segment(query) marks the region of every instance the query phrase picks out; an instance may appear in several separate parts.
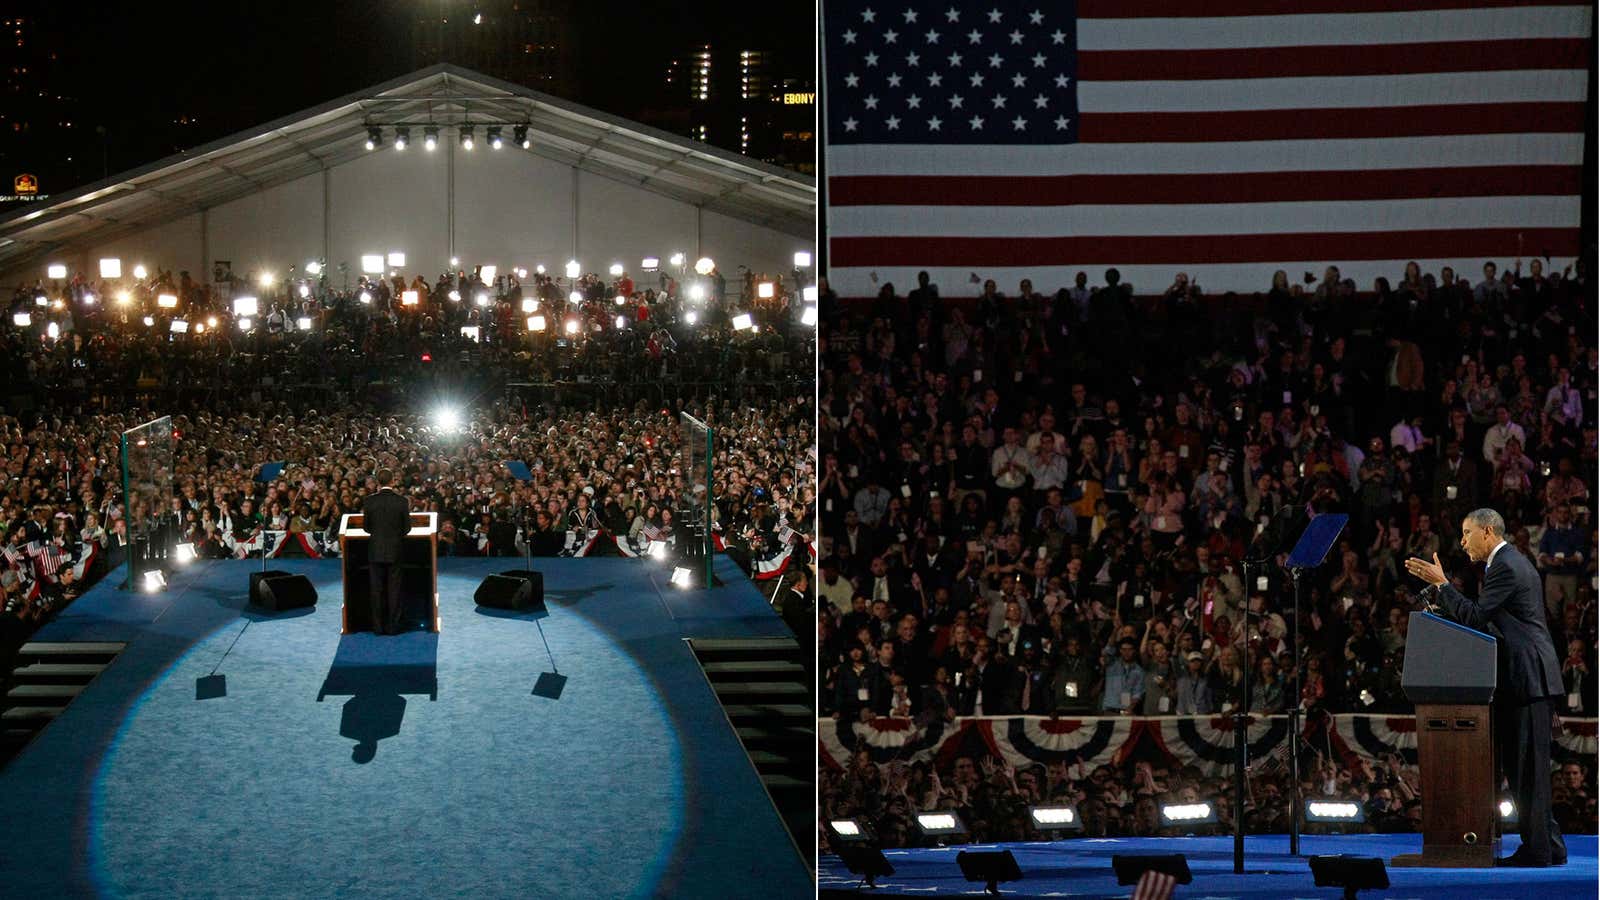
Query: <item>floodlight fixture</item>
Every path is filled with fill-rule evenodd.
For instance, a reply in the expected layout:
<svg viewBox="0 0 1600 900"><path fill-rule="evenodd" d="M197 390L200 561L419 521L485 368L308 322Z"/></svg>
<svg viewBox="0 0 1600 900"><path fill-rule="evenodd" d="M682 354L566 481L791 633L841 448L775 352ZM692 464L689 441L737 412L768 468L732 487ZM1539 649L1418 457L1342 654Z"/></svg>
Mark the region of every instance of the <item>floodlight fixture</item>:
<svg viewBox="0 0 1600 900"><path fill-rule="evenodd" d="M148 269L142 264L136 264L133 269L133 277L136 279L142 280L148 277Z"/></svg>
<svg viewBox="0 0 1600 900"><path fill-rule="evenodd" d="M757 284L757 297L761 299L772 299L775 295L775 285L771 282L762 282Z"/></svg>
<svg viewBox="0 0 1600 900"><path fill-rule="evenodd" d="M575 291L569 292L568 301L572 304L580 304L583 300L583 296L581 292Z"/></svg>
<svg viewBox="0 0 1600 900"><path fill-rule="evenodd" d="M459 258L455 256L452 256L449 261L450 266L453 268L459 267L460 263Z"/></svg>
<svg viewBox="0 0 1600 900"><path fill-rule="evenodd" d="M462 148L468 151L472 150L474 146L474 127L471 125L466 125L461 127L459 140Z"/></svg>
<svg viewBox="0 0 1600 900"><path fill-rule="evenodd" d="M189 325L187 321L180 319L174 319L169 324L169 333L176 334L186 334L189 329Z"/></svg>
<svg viewBox="0 0 1600 900"><path fill-rule="evenodd" d="M802 269L809 268L812 264L812 254L807 251L797 251L794 255L794 266L798 269Z"/></svg>
<svg viewBox="0 0 1600 900"><path fill-rule="evenodd" d="M63 299L57 298L57 300L51 301L50 306L57 310L61 310L65 308L65 303Z"/></svg>
<svg viewBox="0 0 1600 900"><path fill-rule="evenodd" d="M214 328L218 326L218 320L216 316L208 316L205 324L207 327Z"/></svg>
<svg viewBox="0 0 1600 900"><path fill-rule="evenodd" d="M813 306L806 306L803 310L801 316L801 324L808 327L816 327L818 315L817 307Z"/></svg>
<svg viewBox="0 0 1600 900"><path fill-rule="evenodd" d="M813 304L817 303L818 289L816 285L807 285L802 290L802 298L804 302Z"/></svg>
<svg viewBox="0 0 1600 900"><path fill-rule="evenodd" d="M165 309L170 309L175 308L178 304L178 299L175 294L167 293L158 294L157 302L159 307Z"/></svg>
<svg viewBox="0 0 1600 900"><path fill-rule="evenodd" d="M531 149L531 141L528 135L528 125L516 125L513 129L513 138L516 144L524 149Z"/></svg>
<svg viewBox="0 0 1600 900"><path fill-rule="evenodd" d="M732 318L731 323L735 331L752 330L754 325L751 315L747 313L741 313Z"/></svg>
<svg viewBox="0 0 1600 900"><path fill-rule="evenodd" d="M1030 816L1035 828L1040 831L1081 830L1082 824L1076 806L1072 804L1043 804L1030 806Z"/></svg>
<svg viewBox="0 0 1600 900"><path fill-rule="evenodd" d="M692 571L688 568L679 566L674 568L672 575L670 577L670 583L680 588L688 588L692 586Z"/></svg>
<svg viewBox="0 0 1600 900"><path fill-rule="evenodd" d="M702 276L710 275L715 269L715 264L713 259L709 257L702 257L695 262L695 271Z"/></svg>
<svg viewBox="0 0 1600 900"><path fill-rule="evenodd" d="M704 285L696 283L689 287L688 294L690 300L697 301L703 301L706 296L706 291Z"/></svg>
<svg viewBox="0 0 1600 900"><path fill-rule="evenodd" d="M252 318L248 317L242 317L237 319L237 324L241 331L247 332L251 330L253 326Z"/></svg>
<svg viewBox="0 0 1600 900"><path fill-rule="evenodd" d="M923 835L933 837L963 835L968 834L961 817L953 810L942 810L915 814L916 826Z"/></svg>
<svg viewBox="0 0 1600 900"><path fill-rule="evenodd" d="M1303 816L1307 822L1353 823L1361 823L1365 821L1363 806L1355 801L1321 800L1306 800Z"/></svg>
<svg viewBox="0 0 1600 900"><path fill-rule="evenodd" d="M536 299L532 297L523 297L520 303L521 311L526 314L534 312L537 308L538 303Z"/></svg>
<svg viewBox="0 0 1600 900"><path fill-rule="evenodd" d="M577 319L568 319L565 324L565 330L568 335L577 335L580 329L580 325Z"/></svg>
<svg viewBox="0 0 1600 900"><path fill-rule="evenodd" d="M123 290L118 292L115 299L119 305L126 305L131 302L131 294L128 290Z"/></svg>
<svg viewBox="0 0 1600 900"><path fill-rule="evenodd" d="M1160 809L1161 819L1168 825L1182 825L1216 823L1218 819L1215 805L1207 800L1202 802L1181 804L1163 804Z"/></svg>
<svg viewBox="0 0 1600 900"><path fill-rule="evenodd" d="M397 127L395 130L395 136L394 145L396 150L405 150L409 142L409 128L405 127Z"/></svg>
<svg viewBox="0 0 1600 900"><path fill-rule="evenodd" d="M657 560L666 559L668 552L668 545L666 541L660 540L653 540L649 542L647 552L650 557Z"/></svg>
<svg viewBox="0 0 1600 900"><path fill-rule="evenodd" d="M970 882L985 882L985 894L999 896L1001 892L998 886L1000 882L1021 880L1023 875L1011 850L993 850L989 851L964 851L957 854L957 863L965 879Z"/></svg>
<svg viewBox="0 0 1600 900"><path fill-rule="evenodd" d="M207 326L203 323L196 323L194 326L194 331L197 335L205 332Z"/></svg>
<svg viewBox="0 0 1600 900"><path fill-rule="evenodd" d="M374 150L382 141L382 132L381 128L375 127L368 127L367 132L367 136L364 147L369 151Z"/></svg>
<svg viewBox="0 0 1600 900"><path fill-rule="evenodd" d="M1172 876L1177 883L1186 885L1192 883L1193 877L1184 854L1113 854L1112 861L1114 871L1119 885L1136 885L1146 872L1153 871Z"/></svg>
<svg viewBox="0 0 1600 900"><path fill-rule="evenodd" d="M25 328L30 327L32 323L32 314L26 311L21 311L13 314L13 322L16 327Z"/></svg>
<svg viewBox="0 0 1600 900"><path fill-rule="evenodd" d="M475 294L475 302L477 306L484 307L490 305L490 299L487 293L483 292L479 292Z"/></svg>
<svg viewBox="0 0 1600 900"><path fill-rule="evenodd" d="M234 316L256 316L259 312L259 300L254 296L247 295L234 298L232 306Z"/></svg>
<svg viewBox="0 0 1600 900"><path fill-rule="evenodd" d="M619 295L614 298L615 305L620 306L626 305L627 300L626 296Z"/></svg>
<svg viewBox="0 0 1600 900"><path fill-rule="evenodd" d="M296 324L297 329L304 331L308 331L312 329L313 325L312 317L306 316L297 317Z"/></svg>
<svg viewBox="0 0 1600 900"><path fill-rule="evenodd" d="M685 254L682 252L674 252L669 259L671 265L680 267L684 265L685 261Z"/></svg>
<svg viewBox="0 0 1600 900"><path fill-rule="evenodd" d="M275 275L270 271L262 271L258 277L259 284L263 287L271 287L275 282Z"/></svg>
<svg viewBox="0 0 1600 900"><path fill-rule="evenodd" d="M406 254L402 251L389 251L386 255L387 265L392 268L403 268L406 264Z"/></svg>
<svg viewBox="0 0 1600 900"><path fill-rule="evenodd" d="M46 328L46 336L53 340L59 338L60 334L60 327L58 323L54 322L49 322Z"/></svg>
<svg viewBox="0 0 1600 900"><path fill-rule="evenodd" d="M143 573L142 580L142 586L144 591L148 593L154 593L159 591L166 586L167 582L165 578L164 573L159 570L153 570Z"/></svg>
<svg viewBox="0 0 1600 900"><path fill-rule="evenodd" d="M420 299L419 291L415 290L407 290L402 292L402 306L414 306L419 305Z"/></svg>
<svg viewBox="0 0 1600 900"><path fill-rule="evenodd" d="M617 315L614 322L615 326L619 331L626 327L626 318L622 315Z"/></svg>
<svg viewBox="0 0 1600 900"><path fill-rule="evenodd" d="M54 263L47 266L47 277L54 280L60 280L67 278L67 265L59 263Z"/></svg>
<svg viewBox="0 0 1600 900"><path fill-rule="evenodd" d="M426 150L431 152L436 149L438 141L439 130L437 126L426 126L424 129L424 146Z"/></svg>
<svg viewBox="0 0 1600 900"><path fill-rule="evenodd" d="M574 260L569 260L565 266L565 271L566 277L575 279L581 275L581 267L578 261Z"/></svg>
<svg viewBox="0 0 1600 900"><path fill-rule="evenodd" d="M310 297L311 293L309 286L305 284L298 285L298 294L302 299Z"/></svg>
<svg viewBox="0 0 1600 900"><path fill-rule="evenodd" d="M685 314L684 318L686 323L691 326L697 324L698 318L697 312L693 310L688 310Z"/></svg>
<svg viewBox="0 0 1600 900"><path fill-rule="evenodd" d="M363 304L370 305L373 301L372 294L368 291L364 290L359 293L359 301Z"/></svg>
<svg viewBox="0 0 1600 900"><path fill-rule="evenodd" d="M362 272L369 275L375 274L380 275L384 272L384 256L381 254L363 254L361 258Z"/></svg>
<svg viewBox="0 0 1600 900"><path fill-rule="evenodd" d="M542 315L532 315L527 318L527 327L530 332L542 332L546 330L547 325L546 318Z"/></svg>
<svg viewBox="0 0 1600 900"><path fill-rule="evenodd" d="M494 282L498 272L497 266L492 264L486 264L479 267L481 280L486 284L490 284Z"/></svg>
<svg viewBox="0 0 1600 900"><path fill-rule="evenodd" d="M658 257L644 257L641 262L641 267L644 272L654 272L659 269L660 261Z"/></svg>
<svg viewBox="0 0 1600 900"><path fill-rule="evenodd" d="M447 297L451 302L459 302L461 299L461 295L459 291L453 289L448 292Z"/></svg>
<svg viewBox="0 0 1600 900"><path fill-rule="evenodd" d="M536 274L543 275L547 272L546 267L542 264L538 264L535 268Z"/></svg>
<svg viewBox="0 0 1600 900"><path fill-rule="evenodd" d="M180 543L175 546L174 557L179 564L186 564L194 561L198 556L193 543Z"/></svg>
<svg viewBox="0 0 1600 900"><path fill-rule="evenodd" d="M613 277L620 277L624 271L623 265L619 262L613 262L609 268L609 274Z"/></svg>
<svg viewBox="0 0 1600 900"><path fill-rule="evenodd" d="M1375 857L1358 857L1341 854L1337 855L1315 855L1308 858L1316 887L1344 887L1344 897L1354 900L1359 890L1386 889L1391 885L1382 859Z"/></svg>
<svg viewBox="0 0 1600 900"><path fill-rule="evenodd" d="M445 406L436 410L434 414L434 422L437 429L447 432L454 432L459 430L461 423L460 412L456 408Z"/></svg>
<svg viewBox="0 0 1600 900"><path fill-rule="evenodd" d="M311 260L306 263L305 270L309 275L320 275L323 267L321 262L317 260Z"/></svg>
<svg viewBox="0 0 1600 900"><path fill-rule="evenodd" d="M147 327L153 327L155 321L153 316L146 316L142 318L142 323Z"/></svg>
<svg viewBox="0 0 1600 900"><path fill-rule="evenodd" d="M495 150L502 149L504 144L501 127L497 126L491 126L486 129L486 138L491 148Z"/></svg>
<svg viewBox="0 0 1600 900"><path fill-rule="evenodd" d="M873 831L869 823L863 819L848 818L844 819L829 819L827 825L829 830L837 841L848 843L855 843L868 842L874 839Z"/></svg>
<svg viewBox="0 0 1600 900"><path fill-rule="evenodd" d="M478 343L480 339L480 327L475 325L461 326L460 331L462 337Z"/></svg>
<svg viewBox="0 0 1600 900"><path fill-rule="evenodd" d="M1498 804L1498 811L1501 818L1504 822L1513 823L1517 821L1517 812L1514 803L1509 799L1501 799Z"/></svg>
<svg viewBox="0 0 1600 900"><path fill-rule="evenodd" d="M103 258L99 260L99 269L101 278L120 278L122 274L121 262L120 258Z"/></svg>
<svg viewBox="0 0 1600 900"><path fill-rule="evenodd" d="M83 303L86 305L91 306L95 304L97 300L96 296L92 293L85 293L82 298Z"/></svg>
<svg viewBox="0 0 1600 900"><path fill-rule="evenodd" d="M47 296L40 294L35 297L35 305L38 307L45 307L49 306L50 302Z"/></svg>

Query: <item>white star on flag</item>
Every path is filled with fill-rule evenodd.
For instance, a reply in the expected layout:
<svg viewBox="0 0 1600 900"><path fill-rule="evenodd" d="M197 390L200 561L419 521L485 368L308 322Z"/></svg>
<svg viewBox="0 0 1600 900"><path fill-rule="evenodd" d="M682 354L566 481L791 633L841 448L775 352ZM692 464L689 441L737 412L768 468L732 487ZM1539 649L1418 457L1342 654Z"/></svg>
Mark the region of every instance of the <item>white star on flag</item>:
<svg viewBox="0 0 1600 900"><path fill-rule="evenodd" d="M908 9L903 12L904 21L908 24L915 24L917 20L918 14L915 10Z"/></svg>
<svg viewBox="0 0 1600 900"><path fill-rule="evenodd" d="M997 9L992 9L988 14L990 23L997 24L1001 21L1002 13Z"/></svg>
<svg viewBox="0 0 1600 900"><path fill-rule="evenodd" d="M942 120L936 116L929 120L928 126L931 131L939 131L942 125Z"/></svg>
<svg viewBox="0 0 1600 900"><path fill-rule="evenodd" d="M968 121L973 130L976 130L982 127L984 122L983 117L975 116Z"/></svg>
<svg viewBox="0 0 1600 900"><path fill-rule="evenodd" d="M1026 120L1019 115L1019 116L1012 121L1015 130L1020 131L1026 129Z"/></svg>
<svg viewBox="0 0 1600 900"><path fill-rule="evenodd" d="M875 22L875 11L869 8L864 10L862 14L863 21L867 23L871 23Z"/></svg>

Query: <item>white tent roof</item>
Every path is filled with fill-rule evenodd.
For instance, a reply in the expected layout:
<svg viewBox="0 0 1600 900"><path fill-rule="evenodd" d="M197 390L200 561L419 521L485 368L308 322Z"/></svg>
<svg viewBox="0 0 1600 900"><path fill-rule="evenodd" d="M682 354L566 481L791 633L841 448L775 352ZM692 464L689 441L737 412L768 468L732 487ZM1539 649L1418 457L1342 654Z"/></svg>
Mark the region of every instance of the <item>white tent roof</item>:
<svg viewBox="0 0 1600 900"><path fill-rule="evenodd" d="M504 123L508 145L513 124L528 124L532 147L528 151L587 172L627 183L709 210L807 239L814 235L816 187L809 177L448 64L440 64L178 154L47 201L30 204L0 220L0 270L12 269L53 253L95 246L349 161L364 154L368 124L412 123L411 140L420 143L424 121L447 127L467 119L480 126Z"/></svg>

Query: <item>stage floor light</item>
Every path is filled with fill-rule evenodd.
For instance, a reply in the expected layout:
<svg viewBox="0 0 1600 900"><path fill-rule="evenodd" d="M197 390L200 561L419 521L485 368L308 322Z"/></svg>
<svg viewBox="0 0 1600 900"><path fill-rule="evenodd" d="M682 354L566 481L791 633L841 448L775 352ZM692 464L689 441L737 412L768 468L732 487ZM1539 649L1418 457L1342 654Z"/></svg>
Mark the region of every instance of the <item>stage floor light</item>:
<svg viewBox="0 0 1600 900"><path fill-rule="evenodd" d="M968 833L963 821L956 812L946 810L916 814L915 819L918 830L925 836L933 837L966 835Z"/></svg>
<svg viewBox="0 0 1600 900"><path fill-rule="evenodd" d="M1308 800L1305 804L1304 817L1307 822L1352 823L1360 823L1365 822L1363 804L1351 801L1321 800Z"/></svg>
<svg viewBox="0 0 1600 900"><path fill-rule="evenodd" d="M1035 828L1041 831L1064 830L1081 830L1081 823L1076 806L1071 804L1045 804L1030 806L1030 816Z"/></svg>
<svg viewBox="0 0 1600 900"><path fill-rule="evenodd" d="M163 573L159 570L153 570L144 573L142 577L142 587L145 592L150 593L158 592L166 586L167 582Z"/></svg>
<svg viewBox="0 0 1600 900"><path fill-rule="evenodd" d="M675 567L670 578L671 584L681 588L688 588L692 586L692 573L689 568L681 567Z"/></svg>
<svg viewBox="0 0 1600 900"><path fill-rule="evenodd" d="M1218 821L1216 809L1209 801L1189 804L1168 804L1161 806L1160 811L1163 822L1168 825L1181 825L1214 823Z"/></svg>
<svg viewBox="0 0 1600 900"><path fill-rule="evenodd" d="M177 562L181 564L186 564L192 562L198 558L193 543L181 543L175 546L174 556Z"/></svg>
<svg viewBox="0 0 1600 900"><path fill-rule="evenodd" d="M828 821L828 827L838 841L846 843L857 843L873 841L874 836L869 824L863 820L850 818L848 819L833 819Z"/></svg>

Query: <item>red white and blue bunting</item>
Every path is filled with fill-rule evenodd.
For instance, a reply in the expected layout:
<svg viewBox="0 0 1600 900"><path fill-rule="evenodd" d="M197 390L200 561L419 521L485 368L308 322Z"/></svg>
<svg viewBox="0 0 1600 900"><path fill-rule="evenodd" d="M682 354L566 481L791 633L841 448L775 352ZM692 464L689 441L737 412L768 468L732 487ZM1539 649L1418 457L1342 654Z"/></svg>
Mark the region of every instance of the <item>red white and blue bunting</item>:
<svg viewBox="0 0 1600 900"><path fill-rule="evenodd" d="M1233 721L1228 716L1104 717L1066 719L1027 716L1021 717L966 717L925 727L911 719L882 717L863 722L818 720L821 764L836 769L847 766L854 751L867 749L875 762L931 760L944 767L959 756L988 754L1017 766L1065 761L1089 768L1103 764L1117 766L1136 756L1164 758L1173 766L1195 765L1208 775L1226 772L1233 763ZM1341 714L1308 720L1303 727L1303 738L1320 753L1326 749L1335 761L1349 769L1364 761L1375 765L1383 753L1399 754L1406 763L1416 764L1415 717L1356 714ZM1577 760L1593 766L1599 745L1596 719L1562 719L1551 755L1555 762ZM1285 756L1289 731L1287 715L1253 717L1248 733L1252 764Z"/></svg>

